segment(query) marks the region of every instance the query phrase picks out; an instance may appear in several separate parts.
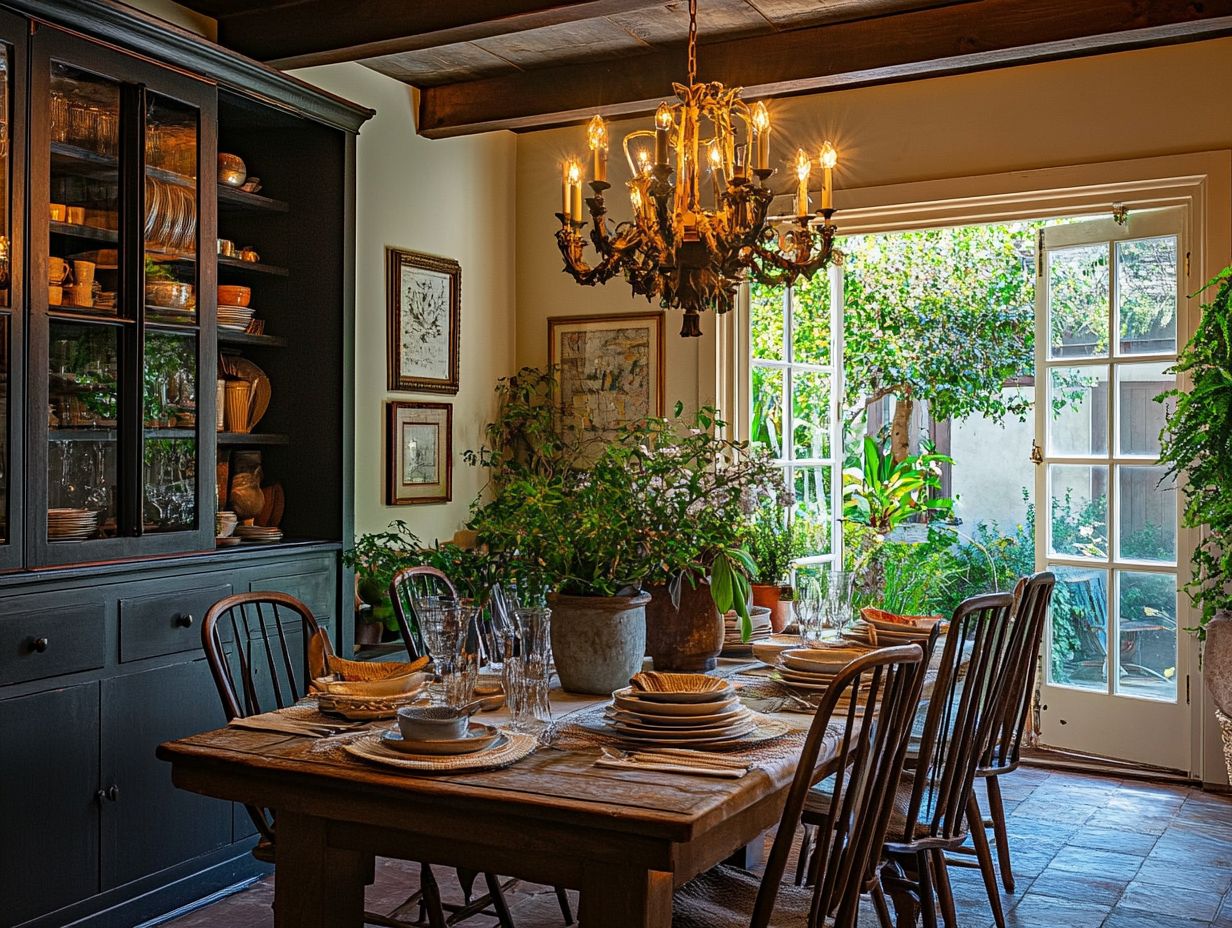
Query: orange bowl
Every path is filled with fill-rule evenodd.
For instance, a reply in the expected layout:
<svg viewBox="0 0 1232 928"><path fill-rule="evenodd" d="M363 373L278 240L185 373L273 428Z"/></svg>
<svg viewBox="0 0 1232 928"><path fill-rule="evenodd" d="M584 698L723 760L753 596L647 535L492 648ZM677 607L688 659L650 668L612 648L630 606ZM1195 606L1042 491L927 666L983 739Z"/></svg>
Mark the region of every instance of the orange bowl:
<svg viewBox="0 0 1232 928"><path fill-rule="evenodd" d="M218 285L217 290L217 299L219 304L233 306L248 307L251 297L251 288L247 286L231 285Z"/></svg>

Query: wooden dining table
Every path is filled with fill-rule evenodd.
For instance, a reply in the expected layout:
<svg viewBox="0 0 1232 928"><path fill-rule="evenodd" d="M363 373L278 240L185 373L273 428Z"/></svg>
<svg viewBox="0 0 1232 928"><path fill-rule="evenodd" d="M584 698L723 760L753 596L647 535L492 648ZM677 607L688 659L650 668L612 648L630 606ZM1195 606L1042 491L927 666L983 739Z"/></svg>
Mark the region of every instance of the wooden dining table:
<svg viewBox="0 0 1232 928"><path fill-rule="evenodd" d="M508 768L478 772L425 775L376 766L344 753L313 750L314 739L229 727L162 744L157 755L170 762L174 784L196 793L276 809L275 925L279 928L361 928L364 894L377 856L420 861L577 889L584 928L665 928L671 923L673 889L734 854L777 824L796 765L796 754L758 765L739 780L595 766L599 751L543 747ZM557 717L595 705L596 697L577 697L555 691L552 702ZM810 714L782 713L775 716L802 730L811 722ZM821 767L834 765L832 746L818 759Z"/></svg>

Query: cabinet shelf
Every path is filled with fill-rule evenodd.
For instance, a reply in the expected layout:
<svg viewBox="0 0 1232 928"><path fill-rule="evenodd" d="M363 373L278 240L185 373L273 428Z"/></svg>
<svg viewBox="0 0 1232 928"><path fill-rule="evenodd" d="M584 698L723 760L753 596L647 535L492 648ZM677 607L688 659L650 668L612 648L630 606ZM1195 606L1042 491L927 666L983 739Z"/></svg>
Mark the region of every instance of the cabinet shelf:
<svg viewBox="0 0 1232 928"><path fill-rule="evenodd" d="M258 262L249 262L234 258L219 257L216 262L220 272L227 271L239 272L245 274L253 274L283 276L289 276L289 270L284 267Z"/></svg>
<svg viewBox="0 0 1232 928"><path fill-rule="evenodd" d="M113 428L61 427L48 429L49 441L72 441L105 442L118 440L118 430ZM158 439L171 440L194 439L198 437L196 431L190 428L165 428L161 429L143 429L144 439Z"/></svg>
<svg viewBox="0 0 1232 928"><path fill-rule="evenodd" d="M72 238L109 243L115 243L119 240L116 230L105 229L87 225L73 224L65 222L50 221L50 233Z"/></svg>
<svg viewBox="0 0 1232 928"><path fill-rule="evenodd" d="M284 434L270 433L251 433L217 432L217 442L219 446L266 446L285 445L289 444L289 436Z"/></svg>
<svg viewBox="0 0 1232 928"><path fill-rule="evenodd" d="M284 201L245 191L238 188L220 184L218 188L218 204L220 212L241 211L252 211L284 213L289 211L289 204Z"/></svg>
<svg viewBox="0 0 1232 928"><path fill-rule="evenodd" d="M217 335L218 344L240 347L263 347L280 348L287 347L288 341L285 337L270 335L256 335L225 329L219 327Z"/></svg>

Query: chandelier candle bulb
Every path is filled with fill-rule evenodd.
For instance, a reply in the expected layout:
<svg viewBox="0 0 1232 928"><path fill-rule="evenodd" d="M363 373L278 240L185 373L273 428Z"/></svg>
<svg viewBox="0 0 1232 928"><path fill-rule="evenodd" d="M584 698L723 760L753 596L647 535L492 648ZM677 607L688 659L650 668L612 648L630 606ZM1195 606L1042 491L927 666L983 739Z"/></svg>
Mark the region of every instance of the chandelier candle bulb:
<svg viewBox="0 0 1232 928"><path fill-rule="evenodd" d="M567 223L571 217L571 193L570 172L571 162L565 161L562 166L562 207L561 212L563 217L563 221Z"/></svg>
<svg viewBox="0 0 1232 928"><path fill-rule="evenodd" d="M672 122L671 108L667 102L661 102L656 112L655 119L655 165L661 167L667 167L669 158L669 134Z"/></svg>
<svg viewBox="0 0 1232 928"><path fill-rule="evenodd" d="M798 185L796 197L796 215L800 217L807 216L810 211L809 207L808 182L811 171L811 162L804 150L799 148L796 158L796 172L798 180Z"/></svg>
<svg viewBox="0 0 1232 928"><path fill-rule="evenodd" d="M607 183L607 164L609 147L607 127L601 116L595 115L590 122L588 130L588 139L593 161L593 182Z"/></svg>
<svg viewBox="0 0 1232 928"><path fill-rule="evenodd" d="M771 126L768 111L764 102L759 101L752 107L753 141L755 152L755 170L769 170L769 146Z"/></svg>
<svg viewBox="0 0 1232 928"><path fill-rule="evenodd" d="M823 183L821 207L823 211L833 209L832 197L833 193L832 172L837 163L837 153L831 142L827 140L823 145L820 152L819 162L823 169Z"/></svg>

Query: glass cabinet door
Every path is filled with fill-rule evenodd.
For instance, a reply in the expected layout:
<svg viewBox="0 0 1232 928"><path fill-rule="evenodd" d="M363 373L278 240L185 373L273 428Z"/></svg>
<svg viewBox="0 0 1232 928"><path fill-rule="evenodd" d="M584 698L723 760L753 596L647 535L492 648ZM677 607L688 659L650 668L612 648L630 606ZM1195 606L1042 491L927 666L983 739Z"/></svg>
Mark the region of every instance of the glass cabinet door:
<svg viewBox="0 0 1232 928"><path fill-rule="evenodd" d="M31 150L37 152L31 203L33 241L46 243L31 265L40 290L32 301L31 357L46 373L32 384L30 437L33 449L45 448L43 499L28 502L36 563L65 563L211 547L213 512L200 462L214 448L202 448L201 413L213 420L213 398L198 410L198 384L204 353L201 306L212 321L212 299L201 300L203 278L198 259L204 230L213 235L213 205L202 214L201 168L203 111L213 118L214 87L46 28L35 34L32 93L35 114L44 106L46 119L36 119Z"/></svg>
<svg viewBox="0 0 1232 928"><path fill-rule="evenodd" d="M23 553L21 492L24 484L21 474L23 459L20 440L23 377L21 371L24 312L22 293L20 242L21 238L20 211L14 208L20 203L24 166L18 162L24 149L24 116L18 101L24 102L24 71L25 67L23 22L0 12L0 569L21 566Z"/></svg>

